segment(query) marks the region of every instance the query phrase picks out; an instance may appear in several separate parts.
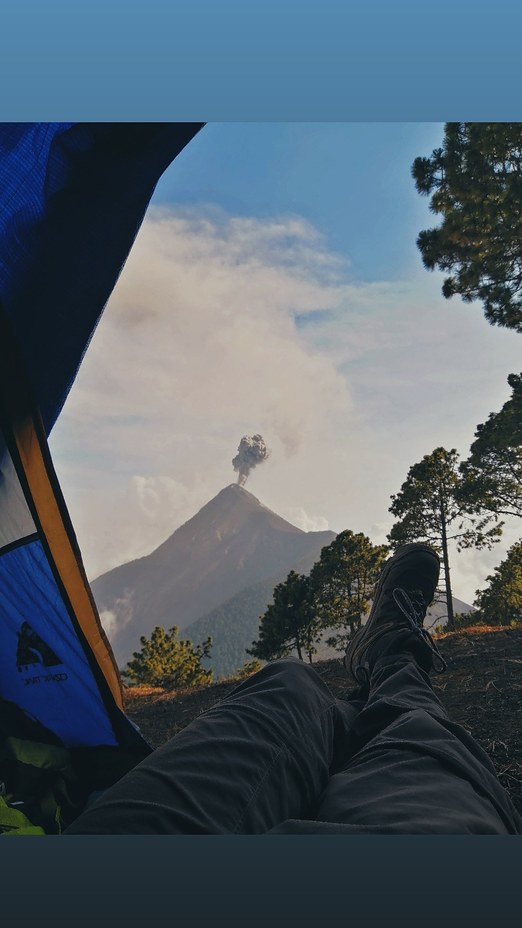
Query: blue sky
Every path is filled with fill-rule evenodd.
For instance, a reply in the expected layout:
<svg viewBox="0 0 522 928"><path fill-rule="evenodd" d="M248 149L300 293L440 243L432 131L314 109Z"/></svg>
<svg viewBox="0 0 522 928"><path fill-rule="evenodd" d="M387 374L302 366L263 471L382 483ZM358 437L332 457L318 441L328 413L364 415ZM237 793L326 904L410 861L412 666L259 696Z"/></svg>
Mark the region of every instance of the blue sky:
<svg viewBox="0 0 522 928"><path fill-rule="evenodd" d="M376 543L383 543L391 527L390 496L397 493L411 465L440 445L466 455L477 425L509 398L508 373L520 371L520 335L488 325L480 305L442 299L442 274L426 272L415 244L419 231L437 222L411 180L411 165L416 155L429 155L444 137L441 124L391 123L221 123L206 126L165 173L52 436L51 447L90 578L152 550L235 477L230 463L242 436L261 432L272 453L269 460L250 475L246 488L268 506L304 530L364 531ZM515 524L494 552L466 552L453 558L454 594L470 602L519 532Z"/></svg>
<svg viewBox="0 0 522 928"><path fill-rule="evenodd" d="M428 155L441 142L443 127L435 123L226 123L207 125L159 182L153 202L186 204L201 203L217 204L233 215L268 217L275 213L303 215L325 234L332 249L341 253L350 263L350 278L358 280L398 279L419 265L420 259L415 243L416 234L430 219L428 200L417 195L410 173L412 162L417 155Z"/></svg>

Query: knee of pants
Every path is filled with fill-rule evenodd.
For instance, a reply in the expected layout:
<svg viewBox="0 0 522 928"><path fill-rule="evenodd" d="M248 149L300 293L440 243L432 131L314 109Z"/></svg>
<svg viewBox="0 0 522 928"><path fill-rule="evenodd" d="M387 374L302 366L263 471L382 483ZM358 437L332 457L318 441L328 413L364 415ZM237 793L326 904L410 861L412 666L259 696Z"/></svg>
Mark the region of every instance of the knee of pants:
<svg viewBox="0 0 522 928"><path fill-rule="evenodd" d="M294 700L305 699L307 693L314 690L328 697L329 701L333 701L330 691L319 675L311 665L295 657L283 657L270 662L262 668L259 674L277 681L278 685L283 687L288 693L288 697Z"/></svg>
<svg viewBox="0 0 522 928"><path fill-rule="evenodd" d="M283 657L270 662L240 684L226 697L226 701L242 698L253 699L262 698L265 703L268 696L278 704L282 703L293 707L301 706L303 710L326 709L336 701L317 672L308 664L294 657Z"/></svg>

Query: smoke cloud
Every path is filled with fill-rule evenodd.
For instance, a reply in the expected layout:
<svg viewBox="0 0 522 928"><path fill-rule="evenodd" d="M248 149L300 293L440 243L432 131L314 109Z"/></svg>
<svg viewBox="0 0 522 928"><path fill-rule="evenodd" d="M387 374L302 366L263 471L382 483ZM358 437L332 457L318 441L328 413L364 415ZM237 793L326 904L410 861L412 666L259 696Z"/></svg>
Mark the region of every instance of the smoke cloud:
<svg viewBox="0 0 522 928"><path fill-rule="evenodd" d="M269 457L270 453L261 435L257 434L252 436L244 436L241 440L238 449L238 453L232 461L234 470L238 472L238 477L237 482L241 487L245 484L251 470Z"/></svg>

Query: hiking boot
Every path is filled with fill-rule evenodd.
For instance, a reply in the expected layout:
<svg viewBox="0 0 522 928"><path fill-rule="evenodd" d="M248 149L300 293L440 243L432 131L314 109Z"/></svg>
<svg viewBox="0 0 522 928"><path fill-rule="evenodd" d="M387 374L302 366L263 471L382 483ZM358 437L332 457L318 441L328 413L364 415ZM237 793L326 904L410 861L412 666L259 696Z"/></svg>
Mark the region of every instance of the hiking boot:
<svg viewBox="0 0 522 928"><path fill-rule="evenodd" d="M422 626L429 605L433 600L439 577L440 561L435 551L422 542L400 546L395 553L385 564L376 587L372 608L366 624L356 633L348 645L344 661L345 667L359 684L367 684L376 659L387 654L409 651L423 669L441 672L446 669L446 664L429 633Z"/></svg>

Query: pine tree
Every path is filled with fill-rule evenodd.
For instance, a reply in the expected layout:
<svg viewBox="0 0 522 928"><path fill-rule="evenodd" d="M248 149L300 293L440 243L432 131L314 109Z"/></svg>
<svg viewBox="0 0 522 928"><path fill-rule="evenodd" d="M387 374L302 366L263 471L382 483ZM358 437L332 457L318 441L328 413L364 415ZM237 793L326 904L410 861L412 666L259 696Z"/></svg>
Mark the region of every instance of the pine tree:
<svg viewBox="0 0 522 928"><path fill-rule="evenodd" d="M341 651L345 650L348 641L354 632L361 626L363 617L369 609L371 596L380 570L388 552L387 546L374 546L368 537L361 533L356 534L349 530L345 530L338 535L330 545L323 548L318 562L314 565L310 574L310 581L315 611L325 628L337 630L327 640L327 644Z"/></svg>
<svg viewBox="0 0 522 928"><path fill-rule="evenodd" d="M481 621L488 625L506 625L522 623L522 540L512 546L508 551L505 560L494 570L494 574L487 577L489 585L485 590L477 591L476 599L474 605L479 610Z"/></svg>
<svg viewBox="0 0 522 928"><path fill-rule="evenodd" d="M499 540L503 524L488 525L492 521L496 522L496 517L491 512L481 519L471 514L459 497L460 481L458 469L458 455L455 449L448 451L440 446L409 469L408 475L398 494L393 496L389 511L398 518L387 538L394 547L411 542L426 541L442 554L447 612L447 626L451 629L454 625L454 616L450 572L449 547L451 542L455 543L457 550L473 547L491 549L494 542Z"/></svg>
<svg viewBox="0 0 522 928"><path fill-rule="evenodd" d="M420 232L417 242L426 268L452 272L444 281L442 292L447 299L458 293L467 302L478 300L483 302L486 318L490 323L522 331L522 123L446 123L442 148L435 149L429 158L417 157L411 170L419 193L431 196L430 208L433 213L442 216L441 226Z"/></svg>
<svg viewBox="0 0 522 928"><path fill-rule="evenodd" d="M497 514L522 517L522 375L511 374L508 378L508 383L512 389L512 395L499 412L490 414L486 422L477 426L474 442L471 446L469 458L461 464L460 470L462 477L461 497L464 503L478 511L485 509Z"/></svg>
<svg viewBox="0 0 522 928"><path fill-rule="evenodd" d="M149 640L144 636L140 637L141 651L133 653L133 659L129 661L122 674L132 682L167 688L197 685L205 685L211 683L213 678L213 671L205 669L201 663L202 659L209 657L213 639L209 636L204 642L195 646L189 639L178 639L178 626L173 626L169 631L156 625Z"/></svg>
<svg viewBox="0 0 522 928"><path fill-rule="evenodd" d="M272 603L260 618L259 639L253 643L247 653L262 660L269 660L286 656L295 648L298 654L299 659L303 660L303 653L307 653L310 664L315 650L319 622L316 618L307 577L291 571L284 582L277 585L274 590Z"/></svg>

